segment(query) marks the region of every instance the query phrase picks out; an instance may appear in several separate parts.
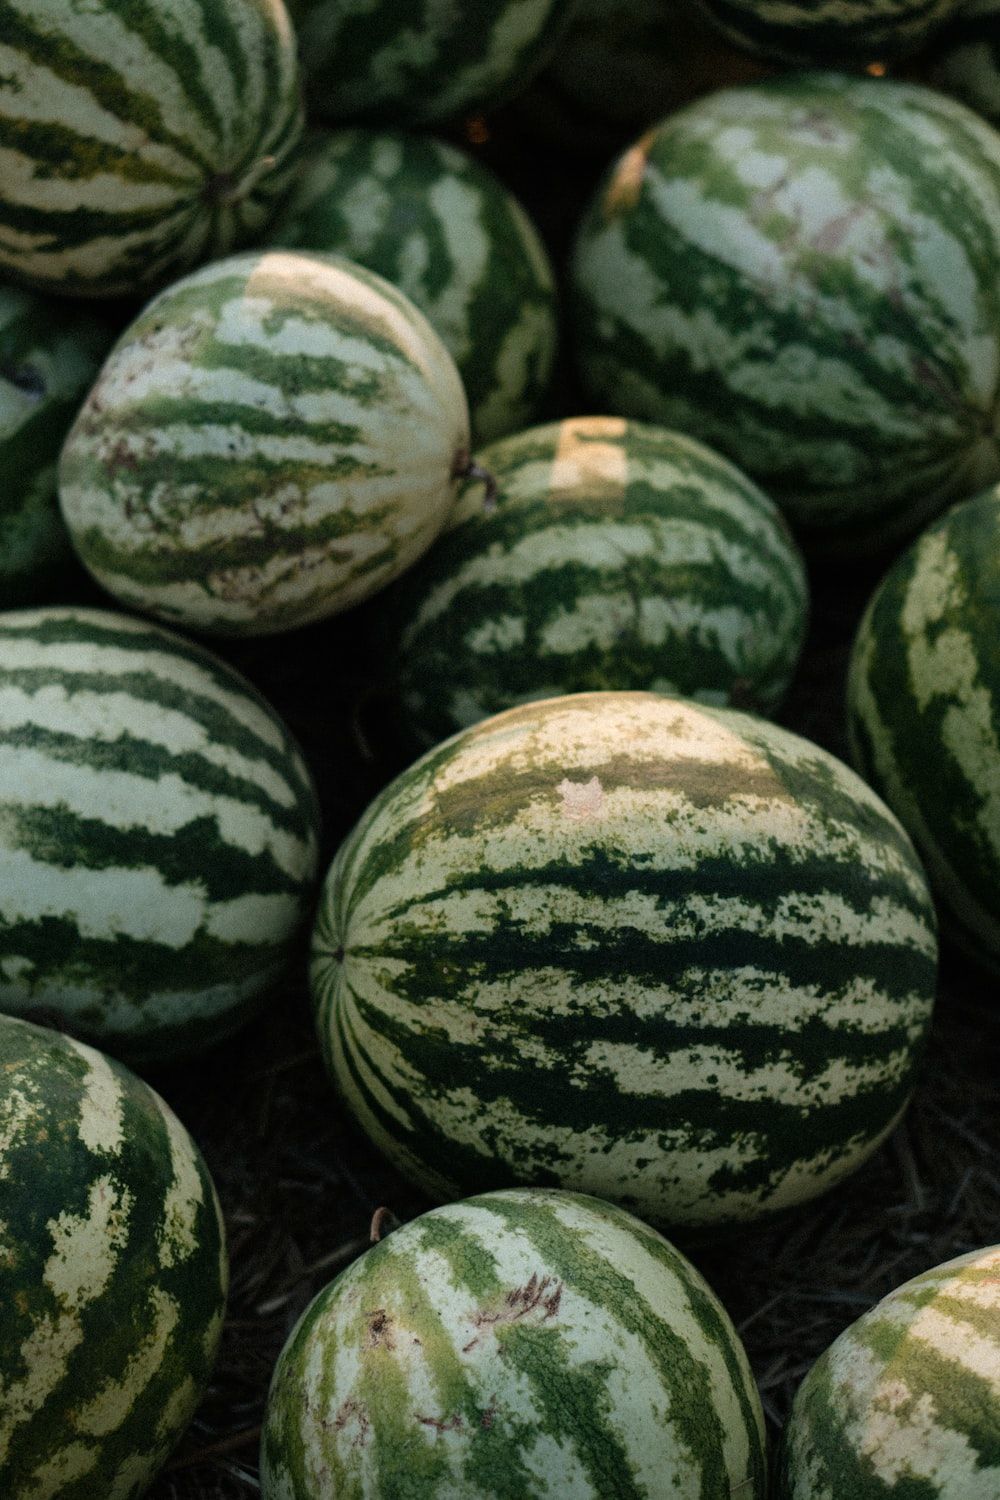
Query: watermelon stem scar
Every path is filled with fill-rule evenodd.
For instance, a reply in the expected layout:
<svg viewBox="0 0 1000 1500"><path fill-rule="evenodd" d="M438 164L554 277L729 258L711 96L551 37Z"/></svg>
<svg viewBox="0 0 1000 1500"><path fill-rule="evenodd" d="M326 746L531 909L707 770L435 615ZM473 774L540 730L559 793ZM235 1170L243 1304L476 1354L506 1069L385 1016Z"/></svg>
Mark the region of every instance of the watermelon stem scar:
<svg viewBox="0 0 1000 1500"><path fill-rule="evenodd" d="M202 193L203 198L210 203L231 203L245 198L256 186L261 178L275 167L277 158L272 154L265 154L251 167L245 172L239 175L230 170L216 172L206 180Z"/></svg>
<svg viewBox="0 0 1000 1500"><path fill-rule="evenodd" d="M384 1232L390 1233L397 1227L399 1222L392 1210L383 1204L376 1209L371 1220L370 1231L370 1242L373 1246L381 1241Z"/></svg>
<svg viewBox="0 0 1000 1500"><path fill-rule="evenodd" d="M452 477L480 481L484 483L484 510L491 511L497 506L497 483L493 474L473 460L466 449L457 451L452 469Z"/></svg>

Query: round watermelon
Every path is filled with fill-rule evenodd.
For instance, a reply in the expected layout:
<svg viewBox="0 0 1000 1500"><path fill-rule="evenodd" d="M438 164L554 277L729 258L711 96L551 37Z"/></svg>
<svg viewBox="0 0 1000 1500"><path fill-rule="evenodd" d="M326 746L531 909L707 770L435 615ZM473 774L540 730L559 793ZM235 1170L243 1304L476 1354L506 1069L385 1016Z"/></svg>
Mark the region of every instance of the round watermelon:
<svg viewBox="0 0 1000 1500"><path fill-rule="evenodd" d="M766 56L788 62L838 64L855 66L912 53L921 47L956 7L956 0L700 0L711 20L736 42Z"/></svg>
<svg viewBox="0 0 1000 1500"><path fill-rule="evenodd" d="M52 608L0 613L0 1011L56 1017L69 1030L133 1058L167 1057L194 1050L237 1028L285 975L312 895L318 844L316 802L307 768L281 721L243 678L208 653L152 625L102 611Z"/></svg>
<svg viewBox="0 0 1000 1500"><path fill-rule="evenodd" d="M372 1496L516 1496L540 1500L701 1500L708 1496L763 1500L768 1490L760 1400L739 1337L711 1290L684 1257L638 1219L594 1198L542 1189L485 1194L427 1213L376 1245L316 1297L288 1340L273 1377L263 1431L261 1471L264 1500L366 1500Z"/></svg>
<svg viewBox="0 0 1000 1500"><path fill-rule="evenodd" d="M443 4L438 0L375 0L292 0L291 9L300 39L302 65L311 109L318 117L331 120L381 120L395 126L425 124L475 109L491 107L524 87L552 53L573 10L575 0L463 0L462 5Z"/></svg>
<svg viewBox="0 0 1000 1500"><path fill-rule="evenodd" d="M768 712L777 708L793 673L804 634L809 590L800 556L773 504L731 464L684 436L619 418L590 417L534 428L489 446L477 455L497 482L496 498L486 502L480 484L468 484L437 543L386 600L387 646L406 730L425 746L516 703L587 690L644 688Z"/></svg>
<svg viewBox="0 0 1000 1500"><path fill-rule="evenodd" d="M460 379L440 339L407 297L381 278L338 257L273 251L231 257L197 271L154 299L117 343L66 440L59 474L61 506L75 546L86 567L119 601L198 630L231 635L263 635L310 622L354 604L396 576L429 545L453 503L460 476L469 469L468 411Z"/></svg>
<svg viewBox="0 0 1000 1500"><path fill-rule="evenodd" d="M161 1098L125 1068L70 1038L10 1017L0 1017L0 1307L0 1490L5 1500L130 1500L145 1491L191 1417L211 1374L225 1309L228 1270L220 1210L208 1169L189 1134Z"/></svg>
<svg viewBox="0 0 1000 1500"><path fill-rule="evenodd" d="M516 708L465 731L423 757L377 797L339 852L324 886L313 936L312 987L324 1059L345 1100L376 1145L431 1194L454 1198L472 1186L556 1185L604 1196L662 1224L712 1226L758 1220L823 1193L865 1160L899 1119L911 1090L933 1000L936 947L932 904L911 844L890 812L852 771L809 742L750 716L644 693L593 693Z"/></svg>
<svg viewBox="0 0 1000 1500"><path fill-rule="evenodd" d="M111 329L96 319L32 293L0 285L0 608L51 598L73 566L73 553L57 504L56 465L65 435L86 395L114 338Z"/></svg>
<svg viewBox="0 0 1000 1500"><path fill-rule="evenodd" d="M897 561L872 599L854 642L848 686L848 707L853 763L900 817L918 848L940 903L946 928L974 959L1000 973L1000 637L1000 487L951 508Z"/></svg>
<svg viewBox="0 0 1000 1500"><path fill-rule="evenodd" d="M0 0L0 275L34 286L88 296L132 294L203 260L226 253L257 236L289 184L303 124L294 38L283 0L89 0L86 5L59 0Z"/></svg>
<svg viewBox="0 0 1000 1500"><path fill-rule="evenodd" d="M535 417L547 390L555 356L557 336L554 275L540 236L518 202L490 172L462 150L427 136L360 130L313 133L297 185L268 234L272 244L339 253L381 275L400 288L427 317L454 358L468 397L474 443L485 443L527 425Z"/></svg>
<svg viewBox="0 0 1000 1500"><path fill-rule="evenodd" d="M759 482L809 540L827 554L871 550L915 530L950 500L963 498L1000 477L1000 452L991 415L1000 398L1000 136L963 106L920 86L808 73L718 92L674 115L628 151L613 168L584 221L575 251L574 276L581 369L592 400L620 413L673 426L717 447Z"/></svg>
<svg viewBox="0 0 1000 1500"><path fill-rule="evenodd" d="M952 1259L904 1283L851 1325L816 1363L798 1392L784 1439L776 1500L918 1500L991 1500L1000 1493L1000 1245Z"/></svg>
<svg viewBox="0 0 1000 1500"><path fill-rule="evenodd" d="M932 56L928 56L928 77L935 86L956 97L985 117L995 126L1000 124L1000 3L996 0L965 0L955 8L951 21L936 41Z"/></svg>

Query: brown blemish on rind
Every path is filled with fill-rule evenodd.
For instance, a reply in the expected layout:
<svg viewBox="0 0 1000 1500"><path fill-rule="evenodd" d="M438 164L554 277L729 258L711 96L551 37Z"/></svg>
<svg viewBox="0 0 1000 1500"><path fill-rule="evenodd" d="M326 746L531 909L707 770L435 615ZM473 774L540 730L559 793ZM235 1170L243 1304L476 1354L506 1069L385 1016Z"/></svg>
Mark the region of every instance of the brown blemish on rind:
<svg viewBox="0 0 1000 1500"><path fill-rule="evenodd" d="M455 1414L447 1420L416 1414L416 1420L420 1423L431 1427L440 1432L444 1432L461 1429L463 1425L461 1414Z"/></svg>
<svg viewBox="0 0 1000 1500"><path fill-rule="evenodd" d="M549 1276L540 1277L534 1273L527 1283L508 1292L499 1308L477 1310L471 1320L478 1333L463 1347L463 1352L468 1352L475 1347L484 1332L496 1327L521 1322L533 1313L540 1312L537 1322L545 1322L559 1314L564 1283Z"/></svg>
<svg viewBox="0 0 1000 1500"><path fill-rule="evenodd" d="M365 1348L377 1348L382 1347L390 1351L395 1348L395 1342L392 1321L384 1308L377 1308L368 1314L368 1319L365 1343Z"/></svg>
<svg viewBox="0 0 1000 1500"><path fill-rule="evenodd" d="M354 1397L345 1399L338 1410L332 1424L323 1422L323 1426L332 1425L334 1431L341 1432L352 1423L356 1423L357 1431L350 1437L351 1447L365 1447L369 1439L371 1423L366 1411Z"/></svg>

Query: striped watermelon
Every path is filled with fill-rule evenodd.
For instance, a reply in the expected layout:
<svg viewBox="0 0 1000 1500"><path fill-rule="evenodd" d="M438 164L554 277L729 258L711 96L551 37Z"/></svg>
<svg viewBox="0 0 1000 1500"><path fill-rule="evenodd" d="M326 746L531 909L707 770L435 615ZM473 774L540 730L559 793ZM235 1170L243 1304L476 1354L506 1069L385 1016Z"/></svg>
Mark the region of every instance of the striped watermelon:
<svg viewBox="0 0 1000 1500"><path fill-rule="evenodd" d="M373 1496L467 1497L488 1495L559 1500L723 1500L764 1500L767 1488L761 1405L740 1340L719 1301L685 1257L639 1220L597 1199L555 1191L527 1190L487 1194L431 1212L397 1230L356 1262L315 1298L286 1343L272 1382L262 1442L262 1493L266 1500L364 1500Z"/></svg>
<svg viewBox="0 0 1000 1500"><path fill-rule="evenodd" d="M759 481L798 526L829 554L884 544L914 529L952 499L963 498L1000 477L1000 451L991 414L1000 396L1000 319L996 278L1000 255L1000 137L967 109L917 85L818 74L794 75L717 93L675 115L624 155L613 169L582 227L574 260L581 367L592 397L619 412L677 427L719 448Z"/></svg>
<svg viewBox="0 0 1000 1500"><path fill-rule="evenodd" d="M649 688L713 703L776 709L788 684L804 637L808 592L800 556L772 503L724 459L681 435L619 418L569 419L502 440L478 454L497 482L497 502L486 508L481 485L468 484L440 540L387 600L394 623L389 646L407 729L426 746L499 710L534 699L594 689Z"/></svg>
<svg viewBox="0 0 1000 1500"><path fill-rule="evenodd" d="M766 56L792 62L857 65L883 58L894 58L917 51L955 8L955 0L700 0L712 20L736 42Z"/></svg>
<svg viewBox="0 0 1000 1500"><path fill-rule="evenodd" d="M0 0L0 273L29 285L88 296L130 294L257 237L289 180L303 123L293 34L282 0L89 0L85 5L59 0Z"/></svg>
<svg viewBox="0 0 1000 1500"><path fill-rule="evenodd" d="M190 1418L212 1370L225 1307L228 1270L220 1211L210 1176L193 1140L162 1099L129 1071L75 1040L15 1019L0 1016L0 1307L0 1490L5 1500L132 1500L146 1489Z"/></svg>
<svg viewBox="0 0 1000 1500"><path fill-rule="evenodd" d="M79 557L102 585L125 603L196 629L223 634L265 634L313 621L357 602L393 578L426 548L444 521L469 462L468 408L454 363L428 323L407 298L381 278L336 257L276 251L232 257L197 271L154 299L118 342L68 437L60 466L60 500Z"/></svg>
<svg viewBox="0 0 1000 1500"><path fill-rule="evenodd" d="M932 1005L936 948L932 905L910 843L888 810L847 768L807 741L749 716L650 694L581 694L507 711L428 753L381 794L342 847L324 886L313 939L312 986L325 1060L347 1103L372 1139L402 1170L436 1196L520 1182L566 1186L620 1202L654 1222L698 1226L747 1222L811 1198L833 1186L868 1157L904 1110Z"/></svg>
<svg viewBox="0 0 1000 1500"><path fill-rule="evenodd" d="M1000 124L1000 0L966 0L955 8L952 19L938 39L929 62L928 76L935 86L955 96L996 125Z"/></svg>
<svg viewBox="0 0 1000 1500"><path fill-rule="evenodd" d="M994 1500L1000 1493L1000 1245L953 1259L903 1284L850 1326L821 1357L799 1390L785 1438L776 1500L943 1500Z"/></svg>
<svg viewBox="0 0 1000 1500"><path fill-rule="evenodd" d="M477 108L491 107L523 88L555 48L576 0L464 0L461 5L431 0L362 0L291 0L311 110L329 120L384 120L394 125L425 124Z"/></svg>
<svg viewBox="0 0 1000 1500"><path fill-rule="evenodd" d="M285 973L311 895L317 855L317 815L310 775L279 718L239 675L203 650L151 625L102 611L52 608L0 614L0 1011L57 1015L70 1030L135 1058L160 1057L189 1051L235 1029Z"/></svg>
<svg viewBox="0 0 1000 1500"><path fill-rule="evenodd" d="M72 565L73 554L56 499L56 464L64 437L97 374L103 358L112 343L112 331L97 320L31 293L0 285L0 604L4 607L44 598L55 591Z"/></svg>
<svg viewBox="0 0 1000 1500"><path fill-rule="evenodd" d="M1000 653L1000 487L950 509L896 563L873 597L854 642L847 697L854 764L892 807L910 833L924 861L949 931L973 957L1000 974Z"/></svg>
<svg viewBox="0 0 1000 1500"><path fill-rule="evenodd" d="M474 441L482 444L525 426L536 416L548 386L556 349L555 279L542 240L518 202L491 173L463 151L427 136L359 130L315 133L309 141L299 181L269 235L272 244L339 253L381 275L400 288L428 318L455 360L468 398Z"/></svg>

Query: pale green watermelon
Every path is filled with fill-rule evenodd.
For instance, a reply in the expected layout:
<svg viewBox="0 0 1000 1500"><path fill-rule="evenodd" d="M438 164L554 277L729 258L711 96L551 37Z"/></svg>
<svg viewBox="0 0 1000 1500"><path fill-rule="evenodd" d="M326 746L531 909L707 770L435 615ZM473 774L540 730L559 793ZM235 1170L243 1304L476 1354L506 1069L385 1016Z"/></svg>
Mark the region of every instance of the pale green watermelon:
<svg viewBox="0 0 1000 1500"><path fill-rule="evenodd" d="M292 0L291 9L300 40L301 59L311 110L320 118L332 120L380 120L395 126L428 123L471 110L490 107L521 90L552 53L573 10L574 0L464 0L461 5L433 0L325 0Z"/></svg>
<svg viewBox="0 0 1000 1500"><path fill-rule="evenodd" d="M222 1221L211 1178L194 1141L161 1098L128 1070L70 1038L8 1017L0 1017L0 1307L0 1492L6 1500L133 1500L146 1490L193 1413L212 1371L225 1308L228 1271Z"/></svg>
<svg viewBox="0 0 1000 1500"><path fill-rule="evenodd" d="M56 465L65 435L86 395L114 338L109 326L55 301L10 287L0 286L0 609L27 602L44 602L53 596L72 567L73 551L57 505Z"/></svg>
<svg viewBox="0 0 1000 1500"><path fill-rule="evenodd" d="M236 1029L286 975L312 895L318 840L316 803L308 770L282 722L241 676L202 649L152 625L106 611L54 608L0 613L0 1011L55 1016L71 1031L133 1058L169 1056L194 1050Z"/></svg>
<svg viewBox="0 0 1000 1500"><path fill-rule="evenodd" d="M854 642L848 688L848 705L852 752L856 767L897 813L918 848L941 906L945 926L972 957L1000 973L1000 529L1000 488L951 508L896 563L872 599Z"/></svg>
<svg viewBox="0 0 1000 1500"><path fill-rule="evenodd" d="M294 39L283 0L91 0L86 5L59 0L0 0L0 275L34 286L83 295L128 295L256 238L289 182L303 122Z"/></svg>
<svg viewBox="0 0 1000 1500"><path fill-rule="evenodd" d="M472 1497L537 1500L766 1500L767 1486L762 1411L744 1351L727 1314L698 1273L671 1245L637 1219L595 1198L553 1191L525 1190L482 1195L426 1214L391 1233L319 1294L291 1334L274 1373L263 1431L261 1471L263 1500L368 1500L372 1496Z"/></svg>
<svg viewBox="0 0 1000 1500"><path fill-rule="evenodd" d="M1000 1494L1000 1245L953 1259L904 1283L851 1325L817 1362L799 1390L785 1435L776 1500L991 1500Z"/></svg>
<svg viewBox="0 0 1000 1500"><path fill-rule="evenodd" d="M671 117L621 157L598 194L580 232L575 257L576 322L581 369L592 401L623 414L672 426L719 448L762 485L808 539L826 554L871 550L915 530L949 501L965 497L1000 477L1000 452L993 415L1000 397L1000 137L965 107L920 86L827 74L793 75L716 93Z"/></svg>
<svg viewBox="0 0 1000 1500"><path fill-rule="evenodd" d="M426 315L455 360L469 401L473 440L479 445L524 427L535 418L548 389L557 338L554 274L540 236L520 205L495 176L466 153L434 138L403 133L354 130L316 133L310 139L297 185L268 234L272 244L339 253L392 281Z"/></svg>
<svg viewBox="0 0 1000 1500"><path fill-rule="evenodd" d="M453 360L422 314L389 282L339 257L270 250L231 257L195 272L154 299L117 343L65 443L59 474L61 507L79 557L99 582L121 602L195 629L222 634L267 634L316 620L358 602L393 578L426 549L447 516L469 462L468 405Z"/></svg>
<svg viewBox="0 0 1000 1500"><path fill-rule="evenodd" d="M656 1223L711 1226L757 1220L821 1194L862 1164L899 1119L912 1087L933 1001L936 951L933 906L912 846L892 814L858 777L821 749L760 719L652 694L595 692L512 709L468 730L424 756L376 799L340 850L324 885L313 936L312 988L325 1060L346 1102L375 1143L410 1177L441 1198L516 1183L564 1186L613 1199Z"/></svg>
<svg viewBox="0 0 1000 1500"><path fill-rule="evenodd" d="M437 543L386 599L386 651L407 732L425 746L494 713L522 702L584 690L647 688L713 703L773 711L778 707L794 670L805 632L809 588L800 555L771 501L726 460L680 434L618 418L591 417L537 427L489 446L477 454L496 482L496 497L486 502L481 484L469 482Z"/></svg>

